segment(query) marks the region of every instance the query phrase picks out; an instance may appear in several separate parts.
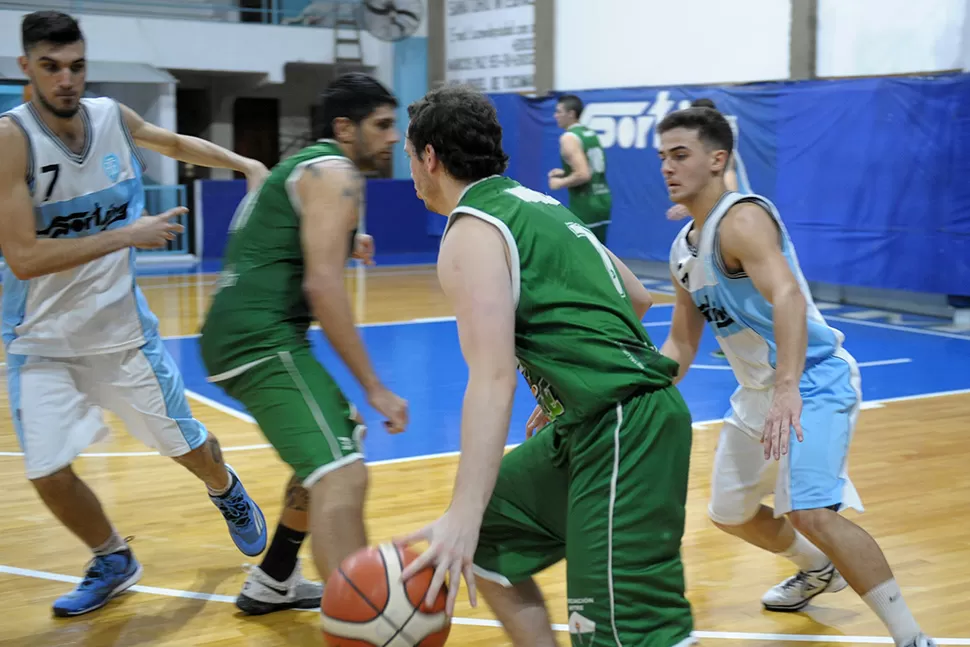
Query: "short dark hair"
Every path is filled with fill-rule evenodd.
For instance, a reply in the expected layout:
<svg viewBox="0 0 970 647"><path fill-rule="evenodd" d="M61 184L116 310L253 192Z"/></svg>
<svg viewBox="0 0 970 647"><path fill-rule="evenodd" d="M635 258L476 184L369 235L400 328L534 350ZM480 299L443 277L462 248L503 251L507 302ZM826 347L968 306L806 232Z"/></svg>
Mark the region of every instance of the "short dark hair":
<svg viewBox="0 0 970 647"><path fill-rule="evenodd" d="M691 102L691 107L704 107L713 109L717 109L715 104L712 99L706 98L700 98L695 100Z"/></svg>
<svg viewBox="0 0 970 647"><path fill-rule="evenodd" d="M50 10L33 12L23 17L21 30L23 51L26 54L37 45L44 42L48 42L57 45L69 45L84 40L79 24L75 19L66 13Z"/></svg>
<svg viewBox="0 0 970 647"><path fill-rule="evenodd" d="M584 108L584 103L579 97L573 94L564 94L559 97L557 104L562 104L565 111L573 111L575 114L577 119L581 116Z"/></svg>
<svg viewBox="0 0 970 647"><path fill-rule="evenodd" d="M431 91L408 107L409 123L407 136L420 160L427 145L431 145L447 172L456 179L462 181L474 181L487 177L504 173L509 159L502 146L502 129L494 106L485 95L468 86L449 85Z"/></svg>
<svg viewBox="0 0 970 647"><path fill-rule="evenodd" d="M378 107L386 105L397 107L399 102L390 91L374 78L366 74L358 72L352 72L341 75L332 82L321 96L320 122L317 126L316 138L334 138L334 120L338 118L347 118L357 125L375 111Z"/></svg>
<svg viewBox="0 0 970 647"><path fill-rule="evenodd" d="M671 130L678 128L697 131L699 138L709 150L721 149L732 153L734 146L734 135L728 122L721 113L714 109L706 107L693 107L672 112L665 117L657 127L657 132L661 135Z"/></svg>

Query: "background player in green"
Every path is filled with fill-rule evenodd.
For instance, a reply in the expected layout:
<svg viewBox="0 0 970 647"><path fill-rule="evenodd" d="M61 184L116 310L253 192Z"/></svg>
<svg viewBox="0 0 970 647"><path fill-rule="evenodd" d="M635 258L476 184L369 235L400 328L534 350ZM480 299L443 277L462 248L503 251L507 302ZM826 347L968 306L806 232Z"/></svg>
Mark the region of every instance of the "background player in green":
<svg viewBox="0 0 970 647"><path fill-rule="evenodd" d="M430 563L436 570L428 595L432 601L449 573L448 612L452 611L463 573L473 605L477 603L476 573L481 591L516 646L547 647L556 644L543 598L532 576L565 557L573 645L671 646L691 644L693 623L680 556L692 431L689 410L672 382L679 366L657 352L640 320L652 301L640 282L572 213L554 199L503 176L507 162L495 109L485 96L467 88L447 87L433 91L409 107L410 122L405 145L417 194L432 211L449 216L438 260L439 281L456 314L459 339L469 374L462 414L461 453L451 505L438 520L399 541L427 540L431 546L401 574L405 579ZM528 425L542 429L503 458L519 366L541 406Z"/></svg>
<svg viewBox="0 0 970 647"><path fill-rule="evenodd" d="M396 99L375 80L361 73L340 76L326 91L322 108L324 123L322 139L277 165L258 191L247 196L234 217L220 284L202 330L201 351L210 379L245 406L294 475L286 487L285 506L274 539L261 566L252 570L236 604L247 613L258 614L289 607L312 608L320 604L321 587L303 579L297 567L297 552L309 529L317 571L325 578L346 556L368 544L362 515L368 477L360 444L365 426L330 375L313 356L306 333L313 317L318 320L325 336L363 388L371 405L389 419L384 425L392 434L405 430L408 404L386 388L376 375L356 329L344 278L348 255L369 260L374 245L369 236L357 234L362 185L359 171L389 167L392 146L400 140L395 124Z"/></svg>
<svg viewBox="0 0 970 647"><path fill-rule="evenodd" d="M560 138L560 151L563 167L549 171L549 188L554 191L566 187L569 194L569 208L605 245L608 226L611 221L612 196L606 178L606 158L597 133L578 122L583 110L583 102L576 95L564 95L558 100L554 116L558 125L566 131Z"/></svg>

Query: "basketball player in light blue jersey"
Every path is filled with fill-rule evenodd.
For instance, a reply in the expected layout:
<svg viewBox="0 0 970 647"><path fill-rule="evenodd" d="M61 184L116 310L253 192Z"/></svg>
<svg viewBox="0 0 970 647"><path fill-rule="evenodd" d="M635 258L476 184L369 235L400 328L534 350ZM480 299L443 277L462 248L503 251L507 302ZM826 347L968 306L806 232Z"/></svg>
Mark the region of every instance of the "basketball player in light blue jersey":
<svg viewBox="0 0 970 647"><path fill-rule="evenodd" d="M935 643L922 632L906 604L880 547L864 530L838 513L844 508L864 509L847 473L847 455L862 400L860 375L856 360L842 347L843 333L828 326L815 305L798 263L794 248L775 207L764 197L727 190L723 176L733 149L733 135L727 120L713 108L695 107L669 114L659 125L661 167L671 200L686 207L692 218L673 241L669 266L677 294L670 333L660 352L679 362L681 380L695 356L706 320L738 380L715 454L709 514L717 527L756 546L789 559L800 569L797 574L768 591L761 600L768 611L798 611L818 594L851 586L883 622L899 647L932 647ZM774 510L760 503L768 494L774 494Z"/></svg>
<svg viewBox="0 0 970 647"><path fill-rule="evenodd" d="M187 468L205 483L211 499L223 515L234 543L244 555L259 555L268 543L264 516L233 471L222 460L219 442L191 415L179 371L159 336L157 321L135 281L135 247L161 247L183 228L170 220L186 210L179 208L158 216L140 217L144 207L143 170L136 144L191 163L242 170L255 183L267 173L264 166L198 139L182 137L151 125L112 99L82 99L85 77L85 41L75 20L59 12L36 12L23 18L21 67L33 86L33 99L0 117L0 243L7 266L3 279L3 340L6 352L8 391L15 431L24 453L26 475L52 514L90 548L95 556L81 584L53 604L55 616L77 616L98 608L140 579L142 567L106 516L93 491L72 471L72 462L86 447L109 433L100 413L104 407L118 415L132 435Z"/></svg>

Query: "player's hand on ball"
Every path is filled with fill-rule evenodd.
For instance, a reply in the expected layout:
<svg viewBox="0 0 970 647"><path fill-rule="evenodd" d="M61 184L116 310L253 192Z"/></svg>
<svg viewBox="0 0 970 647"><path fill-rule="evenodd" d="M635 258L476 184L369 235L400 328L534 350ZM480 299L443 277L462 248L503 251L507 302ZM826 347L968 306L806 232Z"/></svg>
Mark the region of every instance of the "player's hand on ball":
<svg viewBox="0 0 970 647"><path fill-rule="evenodd" d="M531 438L535 432L546 426L550 421L543 411L541 407L537 405L527 421L526 430L526 439Z"/></svg>
<svg viewBox="0 0 970 647"><path fill-rule="evenodd" d="M408 402L381 385L370 390L367 394L369 403L388 419L383 423L387 431L392 434L402 433L406 428L409 420L408 409Z"/></svg>
<svg viewBox="0 0 970 647"><path fill-rule="evenodd" d="M374 265L373 258L375 249L374 240L372 236L365 234L355 234L354 249L352 253L352 258L364 261L364 265Z"/></svg>
<svg viewBox="0 0 970 647"><path fill-rule="evenodd" d="M184 232L184 227L172 219L187 213L188 209L184 207L177 207L155 216L143 216L135 220L128 228L130 239L130 246L142 249L149 249L162 247L169 241L173 240L178 233Z"/></svg>
<svg viewBox="0 0 970 647"><path fill-rule="evenodd" d="M401 578L405 581L426 567L432 566L435 571L426 595L425 604L431 607L448 575L448 594L445 611L452 618L461 577L464 577L468 591L469 601L472 607L477 606L477 594L473 566L473 559L477 548L482 518L472 519L459 508L453 506L439 519L418 531L394 542L407 545L424 539L430 544L429 548L403 570Z"/></svg>
<svg viewBox="0 0 970 647"><path fill-rule="evenodd" d="M675 204L667 211L666 216L667 220L676 221L691 217L690 214L686 207L679 204Z"/></svg>
<svg viewBox="0 0 970 647"><path fill-rule="evenodd" d="M804 440L800 420L802 409L802 401L797 383L793 386L776 386L762 436L765 459L769 460L773 457L776 461L788 453L791 431L793 427L799 443Z"/></svg>

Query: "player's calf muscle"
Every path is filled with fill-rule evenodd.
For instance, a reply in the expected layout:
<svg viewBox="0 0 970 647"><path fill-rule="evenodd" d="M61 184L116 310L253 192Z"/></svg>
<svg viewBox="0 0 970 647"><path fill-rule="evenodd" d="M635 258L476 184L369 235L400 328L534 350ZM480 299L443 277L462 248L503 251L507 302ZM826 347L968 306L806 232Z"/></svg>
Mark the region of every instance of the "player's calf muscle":
<svg viewBox="0 0 970 647"><path fill-rule="evenodd" d="M349 555L367 545L368 541L363 516L368 479L367 470L362 461L356 461L327 474L309 488L310 498L310 532L312 539L314 557L318 571L325 576L331 572Z"/></svg>
<svg viewBox="0 0 970 647"><path fill-rule="evenodd" d="M214 489L222 489L228 485L229 476L223 460L221 447L216 437L210 434L206 442L197 448L181 456L173 458L175 461L187 469Z"/></svg>

